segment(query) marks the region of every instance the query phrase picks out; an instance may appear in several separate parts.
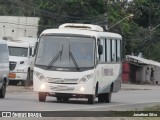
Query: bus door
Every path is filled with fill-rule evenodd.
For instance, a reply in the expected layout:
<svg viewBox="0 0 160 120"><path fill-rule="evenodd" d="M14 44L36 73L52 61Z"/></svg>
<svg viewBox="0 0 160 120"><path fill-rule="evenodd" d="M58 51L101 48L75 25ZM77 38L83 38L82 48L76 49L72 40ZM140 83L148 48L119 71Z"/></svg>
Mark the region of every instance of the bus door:
<svg viewBox="0 0 160 120"><path fill-rule="evenodd" d="M106 56L106 52L105 48L106 50L105 44L106 46L106 39L102 38L98 40L97 43L98 44L97 47L99 47L99 44L102 48L102 54L99 54L99 50L98 49L100 48L97 48L97 61L98 59L97 72L96 70L97 74L97 78L99 82L99 89L98 89L100 94L100 92L102 92L105 86L103 85L105 85L104 82L104 71L105 63L106 59L105 61L106 57L105 54Z"/></svg>

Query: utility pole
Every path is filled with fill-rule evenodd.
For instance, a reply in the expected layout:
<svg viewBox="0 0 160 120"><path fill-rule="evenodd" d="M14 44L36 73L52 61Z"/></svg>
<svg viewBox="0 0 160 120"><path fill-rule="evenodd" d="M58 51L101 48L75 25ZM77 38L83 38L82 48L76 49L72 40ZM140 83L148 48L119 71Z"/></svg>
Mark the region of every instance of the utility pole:
<svg viewBox="0 0 160 120"><path fill-rule="evenodd" d="M128 18L131 18L135 15L133 14L129 14L129 15L120 20L116 23L109 27L109 30L115 26L120 23L124 20Z"/></svg>
<svg viewBox="0 0 160 120"><path fill-rule="evenodd" d="M151 59L151 49L152 45L151 40L152 39L151 36L152 38L151 33L151 12L152 4L150 2L149 13L149 19L148 23L149 29L149 45L150 45L149 49L149 53L147 54L149 54L148 58Z"/></svg>
<svg viewBox="0 0 160 120"><path fill-rule="evenodd" d="M105 19L105 30L109 31L108 30L109 26L108 19L108 6L109 0L103 0L104 2L104 7L105 11L104 15Z"/></svg>

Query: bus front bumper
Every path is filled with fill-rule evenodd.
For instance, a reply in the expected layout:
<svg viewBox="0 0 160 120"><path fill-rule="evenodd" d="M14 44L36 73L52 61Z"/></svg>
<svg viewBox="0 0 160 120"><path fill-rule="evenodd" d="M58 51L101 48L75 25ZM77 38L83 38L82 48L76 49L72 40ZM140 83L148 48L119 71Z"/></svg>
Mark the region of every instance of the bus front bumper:
<svg viewBox="0 0 160 120"><path fill-rule="evenodd" d="M42 82L38 84L37 82L37 84L33 82L33 85L34 91L39 92L45 92L49 94L47 95L54 96L55 96L63 94L68 95L73 97L76 96L87 95L91 95L95 94L95 87L88 87L88 84L54 84Z"/></svg>

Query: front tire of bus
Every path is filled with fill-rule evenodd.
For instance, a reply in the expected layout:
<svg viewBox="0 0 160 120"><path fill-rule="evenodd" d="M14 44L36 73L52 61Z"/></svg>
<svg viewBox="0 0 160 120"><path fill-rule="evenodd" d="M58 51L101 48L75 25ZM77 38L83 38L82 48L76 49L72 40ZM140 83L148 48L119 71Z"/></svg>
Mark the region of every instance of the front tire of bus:
<svg viewBox="0 0 160 120"><path fill-rule="evenodd" d="M39 94L39 102L45 102L46 100L46 96L47 96L45 92L39 92L38 96Z"/></svg>
<svg viewBox="0 0 160 120"><path fill-rule="evenodd" d="M88 104L94 104L95 102L95 95L89 95L88 98Z"/></svg>
<svg viewBox="0 0 160 120"><path fill-rule="evenodd" d="M94 104L95 103L95 99L98 94L98 82L96 85L95 94L93 95L89 95L88 98L88 104Z"/></svg>
<svg viewBox="0 0 160 120"><path fill-rule="evenodd" d="M57 99L57 101L62 101L62 97L56 97Z"/></svg>
<svg viewBox="0 0 160 120"><path fill-rule="evenodd" d="M105 93L104 97L105 95L104 102L106 103L110 103L111 102L111 98L112 94L111 92L109 93Z"/></svg>
<svg viewBox="0 0 160 120"><path fill-rule="evenodd" d="M98 102L100 103L104 102L103 94L98 94Z"/></svg>
<svg viewBox="0 0 160 120"><path fill-rule="evenodd" d="M63 98L64 103L65 102L69 101L69 98L65 97L66 98Z"/></svg>

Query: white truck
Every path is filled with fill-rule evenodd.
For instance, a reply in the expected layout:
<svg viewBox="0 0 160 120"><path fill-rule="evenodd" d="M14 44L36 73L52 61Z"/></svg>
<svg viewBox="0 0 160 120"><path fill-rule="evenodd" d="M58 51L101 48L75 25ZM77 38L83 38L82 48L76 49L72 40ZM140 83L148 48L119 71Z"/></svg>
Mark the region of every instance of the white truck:
<svg viewBox="0 0 160 120"><path fill-rule="evenodd" d="M16 40L8 41L9 55L9 64L10 68L9 79L12 84L14 82L16 84L20 81L23 86L26 86L30 84L32 79L33 73L34 57L35 45L37 41L37 39L35 38L31 38L23 37L25 38L20 38Z"/></svg>
<svg viewBox="0 0 160 120"><path fill-rule="evenodd" d="M7 42L3 40L0 40L0 98L4 98L6 93L6 87L8 83L9 68L9 56L8 51Z"/></svg>

